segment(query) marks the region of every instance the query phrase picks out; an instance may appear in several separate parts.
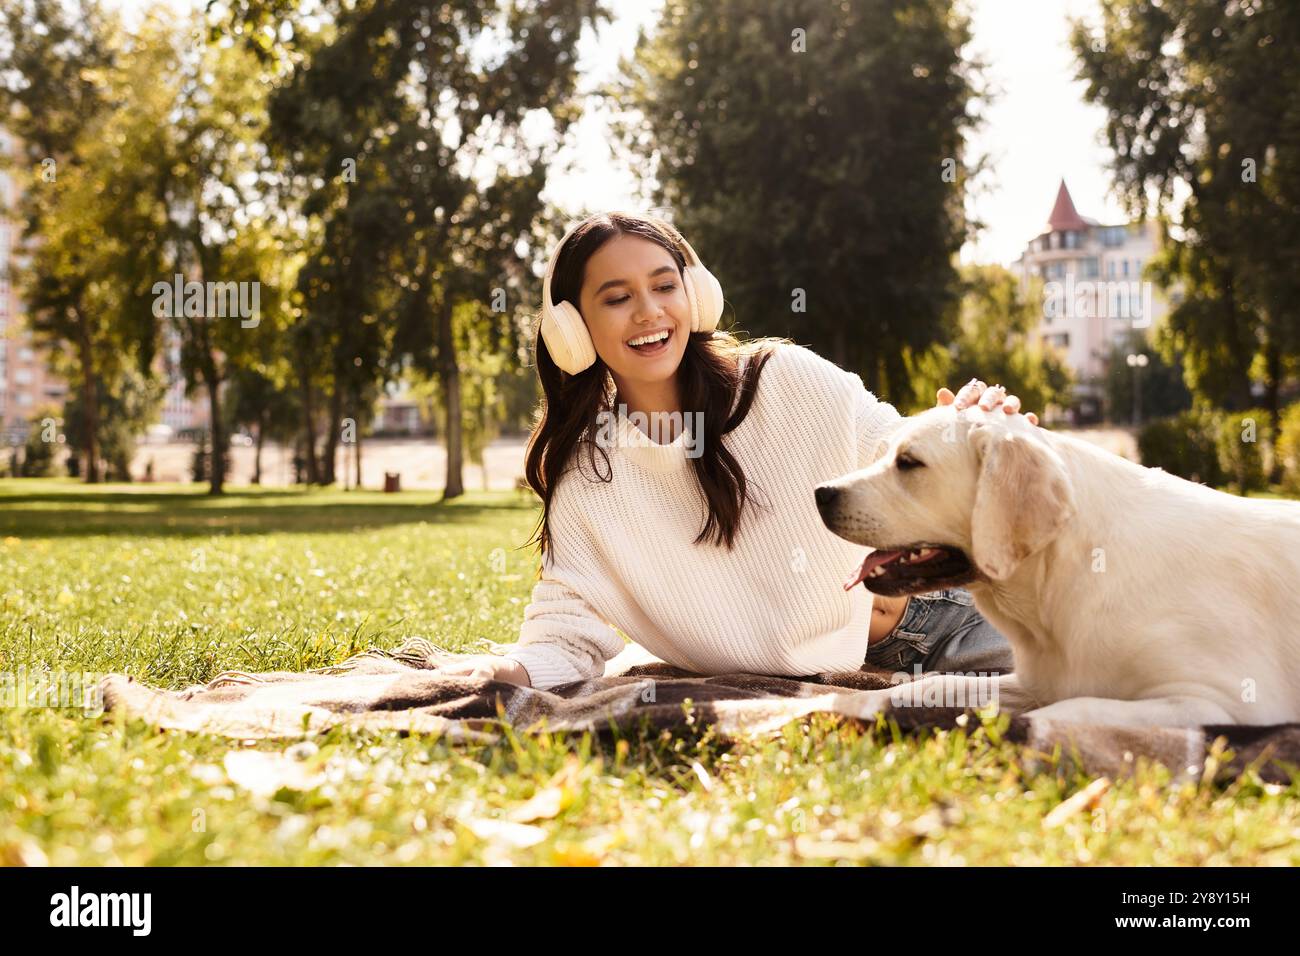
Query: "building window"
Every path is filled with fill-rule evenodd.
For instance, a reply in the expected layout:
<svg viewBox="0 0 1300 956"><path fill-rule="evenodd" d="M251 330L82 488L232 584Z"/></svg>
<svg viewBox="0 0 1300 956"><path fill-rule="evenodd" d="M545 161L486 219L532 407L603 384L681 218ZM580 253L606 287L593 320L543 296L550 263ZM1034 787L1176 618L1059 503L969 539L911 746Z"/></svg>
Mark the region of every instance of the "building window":
<svg viewBox="0 0 1300 956"><path fill-rule="evenodd" d="M1081 260L1082 266L1082 272L1085 278L1096 278L1099 274L1099 260L1095 257L1090 257Z"/></svg>
<svg viewBox="0 0 1300 956"><path fill-rule="evenodd" d="M1125 259L1122 262L1122 277L1128 277L1129 273L1129 260Z"/></svg>

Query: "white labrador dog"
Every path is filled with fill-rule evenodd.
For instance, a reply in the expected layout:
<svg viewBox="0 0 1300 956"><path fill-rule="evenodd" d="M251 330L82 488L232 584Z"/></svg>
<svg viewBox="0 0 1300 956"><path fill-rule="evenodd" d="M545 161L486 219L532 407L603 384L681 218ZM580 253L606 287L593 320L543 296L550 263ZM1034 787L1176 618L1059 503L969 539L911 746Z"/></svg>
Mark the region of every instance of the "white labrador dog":
<svg viewBox="0 0 1300 956"><path fill-rule="evenodd" d="M899 595L965 585L980 612L1010 640L1015 673L999 677L994 692L1002 709L1075 722L1134 726L1261 725L1300 721L1300 503L1236 497L1133 463L1078 439L1032 426L1023 417L948 407L932 409L901 423L874 465L817 487L817 503L828 529L848 540L872 548L855 577L876 594ZM915 704L940 681L947 695L978 678L933 674L906 686Z"/></svg>

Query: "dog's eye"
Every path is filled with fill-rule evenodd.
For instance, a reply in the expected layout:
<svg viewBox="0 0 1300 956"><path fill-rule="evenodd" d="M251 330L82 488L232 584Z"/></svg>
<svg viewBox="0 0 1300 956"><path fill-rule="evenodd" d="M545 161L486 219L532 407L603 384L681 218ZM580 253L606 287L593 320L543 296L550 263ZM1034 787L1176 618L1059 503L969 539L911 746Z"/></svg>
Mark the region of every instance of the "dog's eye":
<svg viewBox="0 0 1300 956"><path fill-rule="evenodd" d="M910 470L924 466L922 462L905 453L901 453L896 456L895 464L901 470Z"/></svg>

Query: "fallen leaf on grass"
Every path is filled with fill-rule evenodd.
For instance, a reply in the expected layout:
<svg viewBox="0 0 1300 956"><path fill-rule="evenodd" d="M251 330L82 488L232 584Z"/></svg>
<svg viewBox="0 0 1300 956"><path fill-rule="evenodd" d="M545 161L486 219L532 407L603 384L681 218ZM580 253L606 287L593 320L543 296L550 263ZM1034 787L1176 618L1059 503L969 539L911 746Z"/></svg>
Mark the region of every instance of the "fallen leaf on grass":
<svg viewBox="0 0 1300 956"><path fill-rule="evenodd" d="M566 803L564 790L559 787L549 787L539 791L532 797L509 814L509 820L518 823L527 823L540 819L552 819L560 813Z"/></svg>
<svg viewBox="0 0 1300 956"><path fill-rule="evenodd" d="M222 762L227 774L236 785L255 794L269 797L282 788L293 790L309 790L324 782L324 774L309 772L303 763L283 754L252 750L229 751Z"/></svg>
<svg viewBox="0 0 1300 956"><path fill-rule="evenodd" d="M1043 828L1048 829L1057 827L1082 811L1092 809L1110 787L1111 781L1106 777L1099 777L1082 790L1063 801L1051 810L1043 820Z"/></svg>
<svg viewBox="0 0 1300 956"><path fill-rule="evenodd" d="M546 831L540 827L503 820L488 818L476 818L459 821L479 839L499 843L515 848L525 848L536 845L546 839Z"/></svg>

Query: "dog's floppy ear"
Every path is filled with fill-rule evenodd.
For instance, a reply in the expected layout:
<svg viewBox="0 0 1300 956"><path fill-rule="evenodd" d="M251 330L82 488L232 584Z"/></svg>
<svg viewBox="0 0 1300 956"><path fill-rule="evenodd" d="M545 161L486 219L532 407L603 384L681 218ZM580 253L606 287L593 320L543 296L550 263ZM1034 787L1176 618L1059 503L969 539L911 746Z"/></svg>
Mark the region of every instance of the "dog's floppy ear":
<svg viewBox="0 0 1300 956"><path fill-rule="evenodd" d="M977 568L993 580L1005 580L1024 559L1048 544L1075 514L1076 506L1070 478L1058 454L1044 442L1016 434L1004 426L976 424L968 435L980 463L971 527L972 559Z"/></svg>

